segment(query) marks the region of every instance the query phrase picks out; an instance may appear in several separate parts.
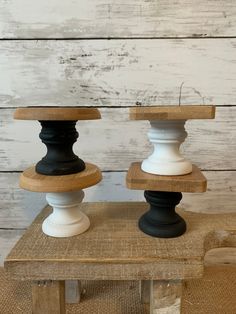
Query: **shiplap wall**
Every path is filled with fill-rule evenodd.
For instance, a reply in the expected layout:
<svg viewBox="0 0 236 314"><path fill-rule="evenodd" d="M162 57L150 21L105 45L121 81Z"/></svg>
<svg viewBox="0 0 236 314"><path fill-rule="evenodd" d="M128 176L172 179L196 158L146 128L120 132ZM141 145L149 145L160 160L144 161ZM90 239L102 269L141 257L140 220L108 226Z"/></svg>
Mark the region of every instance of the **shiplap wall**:
<svg viewBox="0 0 236 314"><path fill-rule="evenodd" d="M187 126L189 136L183 147L184 154L201 167L209 181L207 194L185 194L182 204L184 208L196 211L218 212L235 211L236 191L236 141L236 2L232 0L197 1L191 0L180 0L174 1L158 0L91 0L73 1L43 0L39 1L25 0L0 0L0 134L1 138L0 157L0 258L1 262L5 255L44 204L44 195L21 191L18 187L19 172L38 160L45 153L45 148L38 138L39 126L37 122L13 121L12 114L15 107L22 106L46 106L50 105L67 106L100 106L103 120L78 123L80 138L74 149L83 159L96 163L103 171L104 179L99 185L86 191L86 201L115 200L143 200L142 192L127 190L125 186L125 174L130 162L143 159L151 150L146 134L148 122L128 120L128 107L138 105L213 104L217 106L216 120L212 121L188 121Z"/></svg>

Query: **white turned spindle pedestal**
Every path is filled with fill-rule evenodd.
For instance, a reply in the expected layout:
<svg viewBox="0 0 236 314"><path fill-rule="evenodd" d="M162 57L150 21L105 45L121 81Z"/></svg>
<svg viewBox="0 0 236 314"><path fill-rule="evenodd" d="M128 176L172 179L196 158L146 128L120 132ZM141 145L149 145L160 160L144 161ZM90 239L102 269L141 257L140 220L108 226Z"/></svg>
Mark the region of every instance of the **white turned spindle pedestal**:
<svg viewBox="0 0 236 314"><path fill-rule="evenodd" d="M89 228L90 224L89 218L79 209L79 205L82 201L84 197L84 193L82 189L80 191L60 193L47 193L46 198L49 205L53 207L53 212L45 219L42 225L42 229L44 233L50 236L57 237L68 237L80 234L84 232Z"/></svg>
<svg viewBox="0 0 236 314"><path fill-rule="evenodd" d="M150 141L154 146L154 151L149 157L142 162L141 169L145 172L156 175L165 175L170 176L185 175L192 172L192 164L182 156L179 150L181 145L187 136L187 132L185 130L185 122L189 119L213 119L215 115L215 110L214 106L192 105L187 106L166 106L144 107L140 107L130 108L130 120L149 120L151 127L148 133L148 137Z"/></svg>
<svg viewBox="0 0 236 314"><path fill-rule="evenodd" d="M52 212L44 221L42 225L42 231L47 235L54 237L71 237L83 233L89 228L90 224L89 218L80 209L80 205L84 197L83 189L95 185L101 181L102 175L98 167L86 162L84 171L75 174L56 176L49 176L40 174L36 172L35 167L28 168L21 174L20 181L20 187L35 192L42 192L46 193L46 198L49 205L52 206Z"/></svg>
<svg viewBox="0 0 236 314"><path fill-rule="evenodd" d="M190 173L192 170L192 164L182 156L179 150L180 146L184 141L187 136L187 132L185 130L185 120L169 120L165 121L150 121L151 128L148 133L148 137L150 141L154 146L154 150L152 154L146 159L142 163L141 169L148 173L162 175L182 175Z"/></svg>

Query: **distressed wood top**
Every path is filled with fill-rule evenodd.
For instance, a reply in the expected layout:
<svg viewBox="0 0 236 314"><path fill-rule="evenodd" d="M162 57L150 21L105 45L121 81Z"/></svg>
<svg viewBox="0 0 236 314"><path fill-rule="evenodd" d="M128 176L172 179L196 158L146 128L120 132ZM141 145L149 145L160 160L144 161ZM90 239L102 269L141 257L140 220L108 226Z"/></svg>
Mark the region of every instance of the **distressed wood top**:
<svg viewBox="0 0 236 314"><path fill-rule="evenodd" d="M0 1L0 38L99 38L124 37L122 38L132 37L182 37L235 36L236 30L236 5L234 0L218 0L210 1L200 0L196 1L192 0L175 0L177 1L155 0L121 0L117 1L111 0L82 0L78 1L70 0L65 1L47 0L42 0L37 2L26 0L11 0L6 1ZM27 8L27 10L22 10L22 8Z"/></svg>
<svg viewBox="0 0 236 314"><path fill-rule="evenodd" d="M60 107L28 107L26 108L17 108L14 114L14 119L25 120L50 120L48 121L55 120L66 120L70 121L81 120L88 120L101 119L100 111L96 108L82 108Z"/></svg>
<svg viewBox="0 0 236 314"><path fill-rule="evenodd" d="M138 107L130 108L130 119L133 120L176 120L199 119L215 119L215 106L193 105L189 105L187 106L166 106L144 107Z"/></svg>
<svg viewBox="0 0 236 314"><path fill-rule="evenodd" d="M35 166L31 167L27 169L21 174L20 179L20 187L26 190L37 192L65 192L74 191L86 188L97 184L102 180L102 176L101 172L98 167L90 163L86 163L86 167L84 171L73 174L57 176L51 176L40 174L35 171Z"/></svg>
<svg viewBox="0 0 236 314"><path fill-rule="evenodd" d="M141 190L145 190L179 192L189 192L194 193L205 192L207 187L207 181L205 177L202 173L200 169L194 164L192 172L186 175L174 176L167 176L150 174L145 172L141 170L141 162L135 162L131 164L126 177L126 184L129 189Z"/></svg>
<svg viewBox="0 0 236 314"><path fill-rule="evenodd" d="M84 203L80 205L82 210L87 214L91 222L91 228L83 234L69 238L55 238L46 236L41 229L42 222L51 211L51 207L46 207L36 219L11 251L5 261L5 266L12 276L19 279L79 279L118 279L122 280L193 278L203 276L203 258L206 251L218 247L236 246L236 214L199 214L178 210L179 214L187 221L187 232L179 238L161 239L150 237L139 230L137 224L139 217L148 209L148 204L140 202L105 203Z"/></svg>
<svg viewBox="0 0 236 314"><path fill-rule="evenodd" d="M236 37L224 41L220 39L178 40L171 39L161 40L157 39L109 40L66 40L56 41L50 40L2 41L0 47L0 59L1 77L4 77L4 84L0 84L1 107L54 106L83 106L87 107L132 106L140 104L147 106L155 104L162 105L184 105L200 104L207 105L216 104L220 106L234 105L236 101L236 94L234 89L236 84Z"/></svg>

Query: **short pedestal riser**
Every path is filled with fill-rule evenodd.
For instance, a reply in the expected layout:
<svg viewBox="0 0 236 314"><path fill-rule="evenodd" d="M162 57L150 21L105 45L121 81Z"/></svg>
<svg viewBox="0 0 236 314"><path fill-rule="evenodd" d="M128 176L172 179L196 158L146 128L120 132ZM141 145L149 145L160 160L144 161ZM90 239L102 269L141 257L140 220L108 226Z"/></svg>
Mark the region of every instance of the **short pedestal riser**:
<svg viewBox="0 0 236 314"><path fill-rule="evenodd" d="M182 217L181 217L175 212L175 208L182 198L182 193L178 192L146 191L145 190L144 195L147 201L150 205L149 211L142 216L139 221L139 228L145 233L154 237L167 238L177 237L183 234L186 230L186 224Z"/></svg>
<svg viewBox="0 0 236 314"><path fill-rule="evenodd" d="M167 121L150 121L151 125L151 128L148 133L148 137L150 141L154 146L154 150L151 156L142 162L142 170L149 173L163 175L183 175L192 172L192 164L188 161L181 155L179 150L180 146L184 141L187 136L187 132L185 130L185 120L169 120Z"/></svg>
<svg viewBox="0 0 236 314"><path fill-rule="evenodd" d="M81 190L76 192L56 193L47 193L46 198L49 205L53 207L53 211L44 221L42 227L44 233L50 236L57 237L68 237L80 234L84 232L89 228L90 224L88 217L83 213L79 210L79 205L82 201L84 197L84 192Z"/></svg>
<svg viewBox="0 0 236 314"><path fill-rule="evenodd" d="M41 174L48 175L62 175L71 174L83 171L85 168L85 163L79 158L74 153L72 148L78 137L78 133L75 127L77 121L40 121L42 128L40 135L40 138L47 147L47 153L45 157L41 161L37 163L36 167L36 171Z"/></svg>

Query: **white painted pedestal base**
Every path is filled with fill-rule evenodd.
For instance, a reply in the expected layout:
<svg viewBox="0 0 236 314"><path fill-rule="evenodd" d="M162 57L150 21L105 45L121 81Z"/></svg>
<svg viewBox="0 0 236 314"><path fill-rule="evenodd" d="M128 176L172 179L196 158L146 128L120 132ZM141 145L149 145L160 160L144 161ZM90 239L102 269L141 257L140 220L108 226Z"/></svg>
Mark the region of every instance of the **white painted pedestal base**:
<svg viewBox="0 0 236 314"><path fill-rule="evenodd" d="M141 169L145 172L153 174L164 175L183 175L192 172L192 164L181 155L179 151L180 146L187 136L184 126L186 121L184 120L167 120L163 121L150 121L151 125L151 128L148 133L148 137L150 142L154 144L154 150L151 156L150 156L142 162Z"/></svg>
<svg viewBox="0 0 236 314"><path fill-rule="evenodd" d="M81 190L76 192L56 193L47 193L46 198L49 205L53 207L53 211L44 221L42 225L42 229L44 233L50 236L55 237L68 237L80 234L84 232L89 228L90 224L89 218L85 214L81 212L78 206L82 201L84 197L84 192Z"/></svg>

